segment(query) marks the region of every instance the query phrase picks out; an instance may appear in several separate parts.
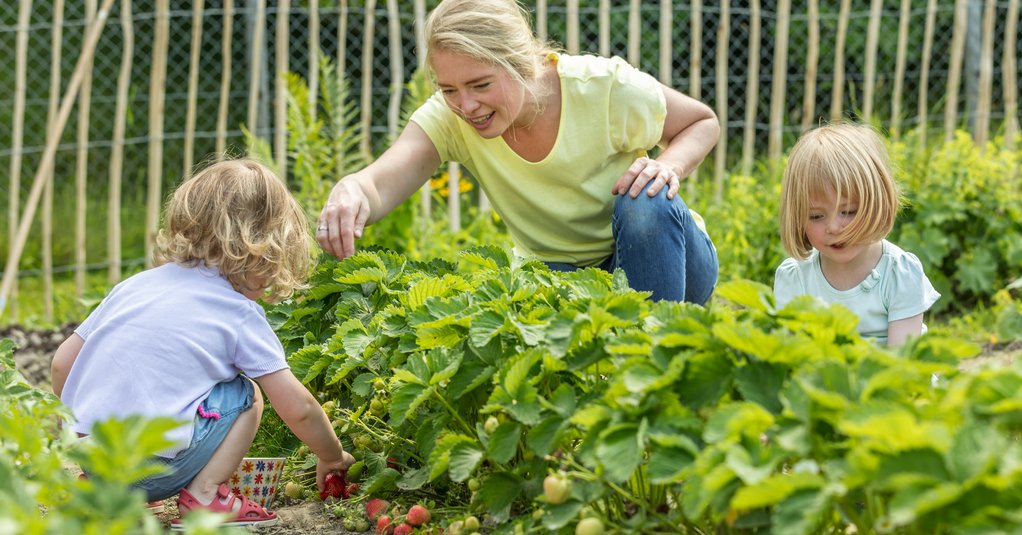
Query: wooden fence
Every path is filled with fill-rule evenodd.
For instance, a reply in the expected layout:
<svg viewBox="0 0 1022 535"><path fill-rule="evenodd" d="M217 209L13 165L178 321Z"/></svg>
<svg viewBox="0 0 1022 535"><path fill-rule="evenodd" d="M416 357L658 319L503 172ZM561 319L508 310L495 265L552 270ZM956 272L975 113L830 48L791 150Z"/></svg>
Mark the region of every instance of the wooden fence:
<svg viewBox="0 0 1022 535"><path fill-rule="evenodd" d="M568 52L588 51L610 56L612 50L611 10L627 9L626 59L637 66L643 63L643 53L656 49L658 78L667 85L678 86L673 67L679 61L688 63L688 94L712 103L726 133L701 173L713 175L716 202L721 200L731 144L740 144L740 161L732 171L750 174L754 160L764 154L756 148L757 104L769 94L767 159L775 163L781 155L792 116L799 116L798 129L804 130L820 119L838 119L852 114L884 123L894 137L902 134L908 57L915 58L915 118L924 144L933 91L944 101L942 136L949 137L962 121L961 89L970 11L982 6L978 60L977 97L969 118L973 137L981 144L991 136L991 116L998 116L1007 145L1012 147L1018 134L1018 0L953 0L954 19L950 47L935 52L935 15L942 6L935 0L926 0L923 41L909 43L909 18L921 9L909 0L900 0L897 19L884 15L882 0L871 0L861 86L861 101L855 110L848 109L845 47L848 42L851 0L841 0L834 39L822 38L819 0L806 0L805 11L793 14L791 0L770 2L773 19L764 19L760 0L734 5L728 0L717 2L687 1L689 41L675 42L677 2L628 0L626 8L606 0L587 2L566 0L555 6L536 0L533 6L537 33L544 38L556 32ZM21 176L25 110L27 37L33 0L18 0L17 47L9 63L15 70L15 96L12 115L8 212L9 250L0 287L0 315L15 294L19 262L34 218L41 205L42 265L46 303L52 302L52 204L55 154L73 108L78 105L77 131L75 272L80 293L83 289L86 266L85 225L90 94L96 45L115 6L114 0L86 0L86 28L75 68L61 96L59 91L64 0L54 0L48 122L45 145L23 206ZM341 73L350 54L348 34L361 34L361 65L372 65L376 31L386 21L390 91L387 104L386 131L392 134L398 129L403 82L423 61L423 24L427 11L427 0L365 0L356 6L342 0L328 9L337 18L336 60ZM155 0L146 118L148 126L146 257L150 259L164 195L164 156L170 0ZM108 273L111 283L121 279L120 191L124 167L125 125L136 35L132 0L119 0L117 9L122 38L108 179ZM265 64L264 31L274 31L273 82L282 80L290 65L291 0L276 2L274 28L267 28L267 0L249 0L245 8L254 18L246 67L253 74ZM204 0L190 2L192 20L184 142L184 176L195 162L196 98L200 55L216 53L203 45ZM227 111L232 100L232 43L235 0L222 0L221 81L215 131L216 154L223 154L229 137ZM897 32L897 45L889 117L877 117L876 92L878 42L881 32ZM318 0L310 0L301 10L307 22L307 76L312 100L318 93L317 69L321 40L321 8ZM286 174L287 108L285 83L273 83L271 145L282 174ZM800 110L786 103L795 83L789 80L793 16L806 25L806 36L799 35ZM359 82L362 132L373 132L374 69L363 68ZM729 69L735 69L733 22L737 11L743 12L745 61L736 67L745 71L744 84L733 88ZM247 88L247 125L260 124L260 78L252 75ZM930 87L930 70L937 54L948 57L946 82L940 87ZM738 93L745 106L741 120L730 116L730 94ZM450 227L459 227L456 193L449 204ZM702 49L705 40L732 46L716 46L710 65ZM580 24L582 7L596 14L596 27ZM450 192L458 192L459 166L450 164ZM367 134L360 149L368 158L378 149ZM769 44L770 73L761 72L764 42ZM641 20L651 12L658 22L654 35ZM712 93L703 94L703 73L712 73ZM421 192L423 213L430 214L430 191ZM355 8L363 14L359 28L348 23ZM399 25L410 9L413 22L411 32ZM825 65L820 62L822 45L834 50ZM416 64L406 64L404 50L412 45ZM582 47L583 34L595 37L596 46ZM822 97L830 97L826 113L816 109ZM992 94L999 68L1001 95ZM1001 43L1002 57L995 57L995 40ZM824 80L819 73L826 66L833 70ZM564 26L551 27L553 13ZM826 80L829 96L819 89ZM1001 109L991 110L996 99Z"/></svg>

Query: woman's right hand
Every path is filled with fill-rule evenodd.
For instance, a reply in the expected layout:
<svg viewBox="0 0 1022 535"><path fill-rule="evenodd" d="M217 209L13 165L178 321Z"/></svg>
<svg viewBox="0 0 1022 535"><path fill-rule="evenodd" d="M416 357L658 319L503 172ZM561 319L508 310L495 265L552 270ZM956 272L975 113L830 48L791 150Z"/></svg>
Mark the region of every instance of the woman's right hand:
<svg viewBox="0 0 1022 535"><path fill-rule="evenodd" d="M351 177L345 177L334 186L318 219L316 238L320 246L341 261L355 253L355 241L361 237L370 215L370 202L358 181Z"/></svg>

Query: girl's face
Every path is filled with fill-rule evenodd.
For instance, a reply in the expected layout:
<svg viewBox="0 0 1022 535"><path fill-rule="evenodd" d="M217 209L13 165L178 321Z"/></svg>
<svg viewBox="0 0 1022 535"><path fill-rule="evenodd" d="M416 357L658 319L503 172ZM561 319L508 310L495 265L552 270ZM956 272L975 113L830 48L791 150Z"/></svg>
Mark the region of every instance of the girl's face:
<svg viewBox="0 0 1022 535"><path fill-rule="evenodd" d="M806 235L811 245L820 252L821 257L827 262L835 264L845 264L855 261L868 250L868 243L844 243L838 240L842 231L856 216L859 206L858 199L852 198L837 199L834 190L829 190L824 192L814 194L810 199L810 206L806 228Z"/></svg>
<svg viewBox="0 0 1022 535"><path fill-rule="evenodd" d="M525 101L525 88L514 80L502 69L459 54L439 49L431 55L431 63L441 92L448 106L471 126L484 138L494 138L504 133L521 116Z"/></svg>

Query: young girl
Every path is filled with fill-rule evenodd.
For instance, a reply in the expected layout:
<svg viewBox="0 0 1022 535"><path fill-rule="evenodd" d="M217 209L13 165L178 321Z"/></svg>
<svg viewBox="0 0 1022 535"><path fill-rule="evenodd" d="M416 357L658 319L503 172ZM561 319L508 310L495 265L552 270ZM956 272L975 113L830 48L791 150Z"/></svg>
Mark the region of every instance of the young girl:
<svg viewBox="0 0 1022 535"><path fill-rule="evenodd" d="M136 483L151 502L179 494L178 505L183 515L198 508L233 513L232 525L268 525L276 522L276 516L245 497L232 494L225 483L252 445L263 409L262 390L285 423L318 457L316 484L322 491L327 474L345 470L355 460L343 449L319 403L288 369L282 347L256 299L281 300L304 282L312 265L311 246L303 213L282 182L267 168L248 160L215 163L180 185L167 206L164 225L157 239L157 266L120 282L56 352L52 365L53 389L75 414L74 431L87 435L95 422L132 415L172 417L186 423L167 435L176 445L156 458L168 469L164 474Z"/></svg>
<svg viewBox="0 0 1022 535"><path fill-rule="evenodd" d="M430 14L424 30L429 69L439 90L413 114L403 132L387 151L362 170L343 177L332 190L318 220L317 239L324 250L341 259L352 254L366 224L380 220L423 185L443 161L458 161L471 171L506 224L519 256L539 259L555 270L568 271L580 268L623 269L632 288L651 292L652 299L706 303L719 275L716 252L700 217L689 210L679 194L680 181L695 169L719 139L720 126L710 107L665 85L621 59L562 54L534 35L526 8L514 0L442 0ZM658 144L663 149L654 159L647 151Z"/></svg>
<svg viewBox="0 0 1022 535"><path fill-rule="evenodd" d="M899 195L883 141L873 129L865 125L835 124L818 128L805 134L791 150L782 183L780 222L782 243L790 256L776 269L774 290L779 308L799 295L808 294L830 303L841 303L860 317L858 329L861 335L892 346L900 345L910 336L917 336L924 332L923 315L940 296L927 279L918 258L885 239L892 227L899 204Z"/></svg>

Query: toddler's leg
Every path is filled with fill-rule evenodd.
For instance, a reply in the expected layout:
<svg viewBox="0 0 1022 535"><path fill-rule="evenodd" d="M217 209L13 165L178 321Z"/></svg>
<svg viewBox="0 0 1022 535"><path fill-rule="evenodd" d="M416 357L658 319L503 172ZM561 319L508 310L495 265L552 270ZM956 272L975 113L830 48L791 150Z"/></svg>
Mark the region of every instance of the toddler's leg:
<svg viewBox="0 0 1022 535"><path fill-rule="evenodd" d="M696 224L680 194L671 200L666 199L666 189L650 199L644 192L634 199L629 196L617 196L612 225L615 242L615 249L609 270L619 267L624 270L632 288L643 291L651 291L653 300L685 301L702 304L708 300L717 281L718 266L716 253L709 238Z"/></svg>
<svg viewBox="0 0 1022 535"><path fill-rule="evenodd" d="M215 496L219 485L227 480L237 468L251 446L260 422L264 406L263 398L259 387L253 383L253 403L251 408L239 414L227 435L215 451L209 461L185 488L202 503L209 503ZM236 504L240 507L240 501Z"/></svg>

